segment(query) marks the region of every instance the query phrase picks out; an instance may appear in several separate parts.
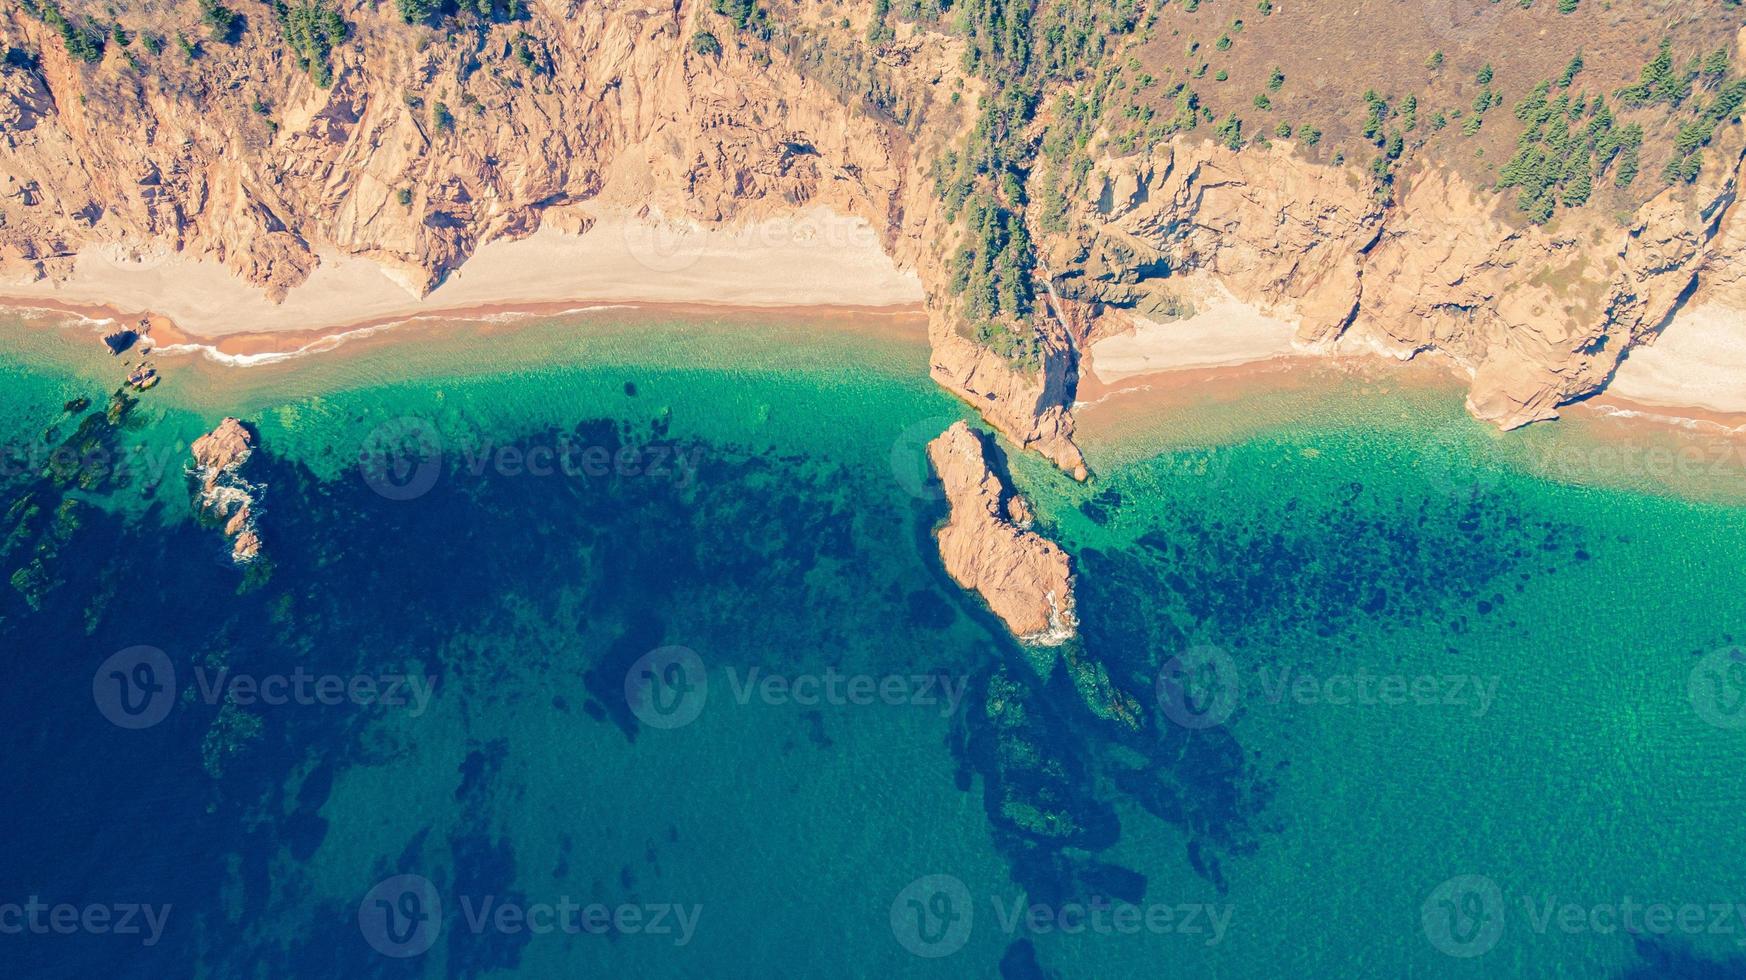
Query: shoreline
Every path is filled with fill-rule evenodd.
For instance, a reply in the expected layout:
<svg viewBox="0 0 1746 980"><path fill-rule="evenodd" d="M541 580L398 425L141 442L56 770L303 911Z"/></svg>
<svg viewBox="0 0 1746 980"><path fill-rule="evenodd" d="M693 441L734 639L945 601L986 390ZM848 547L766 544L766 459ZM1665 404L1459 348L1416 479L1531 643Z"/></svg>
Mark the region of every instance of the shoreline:
<svg viewBox="0 0 1746 980"><path fill-rule="evenodd" d="M289 362L313 355L429 340L431 330L458 323L502 325L623 310L628 318L784 320L927 343L927 317L916 274L896 268L864 223L817 207L800 215L716 229L617 214L583 219L580 233L561 231L555 222L519 240L491 242L422 298L394 279L393 269L357 255L328 258L278 305L213 262L172 255L149 256L130 272L127 261L107 252L62 283L38 283L24 296L0 283L0 310L28 319L36 312L80 320L97 336L107 327L149 322L150 356L170 362L188 357L239 369ZM1082 437L1095 441L1108 429L1266 391L1307 398L1320 379L1337 377L1377 390L1428 383L1458 391L1464 372L1445 358L1399 359L1351 342L1325 350L1302 347L1289 314L1269 314L1237 298L1210 276L1184 283L1185 317L1168 321L1133 316L1126 328L1098 338L1082 352L1074 411ZM1619 418L1727 437L1746 436L1746 386L1728 384L1736 370L1746 374L1746 329L1724 304L1702 303L1676 318L1663 336L1628 355L1607 390L1559 409L1566 418ZM199 311L234 301L245 295L235 317L180 320L166 311L179 303Z"/></svg>
<svg viewBox="0 0 1746 980"><path fill-rule="evenodd" d="M387 315L357 322L304 330L241 332L211 337L189 333L164 316L130 311L119 305L67 303L53 300L17 301L0 296L0 314L24 318L43 313L72 320L71 326L87 326L98 344L105 327L150 320L151 356L198 356L215 363L240 369L276 363L339 350L356 341L382 336L410 343L420 339L418 328L458 323L508 323L619 310L639 315L662 315L683 319L758 317L785 320L834 320L837 325L876 334L888 333L885 323L874 329L873 322L881 319L889 323L889 332L926 339L926 312L921 303L868 306L845 304L734 304L703 301L581 300L488 303L454 308L434 308L409 315ZM138 346L127 352L137 356Z"/></svg>

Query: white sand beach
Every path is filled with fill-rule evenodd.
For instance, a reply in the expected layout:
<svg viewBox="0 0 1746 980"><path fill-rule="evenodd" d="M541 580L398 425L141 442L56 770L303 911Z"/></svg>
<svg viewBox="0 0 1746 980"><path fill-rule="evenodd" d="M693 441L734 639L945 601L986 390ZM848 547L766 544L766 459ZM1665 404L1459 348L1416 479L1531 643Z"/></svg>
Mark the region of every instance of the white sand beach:
<svg viewBox="0 0 1746 980"><path fill-rule="evenodd" d="M1286 320L1268 315L1233 296L1223 285L1206 278L1190 285L1194 314L1178 321L1159 322L1136 316L1134 331L1096 341L1091 347L1091 369L1099 383L1106 386L1139 376L1179 370L1234 366L1299 353L1294 343L1297 328Z"/></svg>
<svg viewBox="0 0 1746 980"><path fill-rule="evenodd" d="M1719 413L1746 413L1746 312L1720 303L1704 303L1682 310L1653 343L1634 348L1622 362L1606 393L1643 405L1680 408L1696 408Z"/></svg>
<svg viewBox="0 0 1746 980"><path fill-rule="evenodd" d="M23 305L39 302L110 309L126 315L150 312L171 320L182 334L212 339L233 334L325 330L418 315L495 306L604 302L682 303L762 307L837 306L883 307L919 304L924 295L916 273L898 268L882 249L875 231L864 221L818 208L797 215L726 229L704 228L687 222L647 221L606 213L580 236L548 226L523 239L488 243L422 299L404 272L364 258L326 250L311 277L275 305L261 290L236 278L219 262L168 254L138 254L113 246L82 251L68 282L0 282L0 303Z"/></svg>

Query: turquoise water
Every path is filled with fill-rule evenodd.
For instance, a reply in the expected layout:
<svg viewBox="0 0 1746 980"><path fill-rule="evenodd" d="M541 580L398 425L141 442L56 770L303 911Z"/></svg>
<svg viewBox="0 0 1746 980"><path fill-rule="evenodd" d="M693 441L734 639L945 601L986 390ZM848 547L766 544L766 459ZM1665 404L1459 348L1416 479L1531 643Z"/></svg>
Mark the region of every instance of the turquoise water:
<svg viewBox="0 0 1746 980"><path fill-rule="evenodd" d="M628 324L598 315L495 331L461 325L420 341L242 372L186 361L110 425L79 421L105 408L115 364L69 333L20 332L1 367L0 420L10 435L8 576L37 564L0 598L0 631L18 669L3 706L18 736L4 763L15 844L0 863L5 902L170 906L156 943L88 928L0 934L9 958L39 975L488 976L1731 975L1744 964L1741 904L1746 867L1732 832L1746 794L1737 698L1746 509L1661 486L1577 485L1529 459L1575 428L1494 439L1442 392L1341 396L1231 438L1198 440L1184 417L1087 445L1098 479L1079 487L1027 456L1010 460L1046 531L1076 556L1082 638L1058 651L1022 650L939 569L929 532L945 511L921 464L921 444L968 410L929 383L921 342L749 322ZM256 427L266 563L245 573L229 565L220 533L193 518L181 465L187 443L230 412ZM161 721L135 731L108 721L100 692L110 658L143 645L162 651L175 676ZM209 696L217 672L259 683L298 674L400 686L406 704ZM57 469L36 446L99 448ZM144 460L119 472L90 458Z"/></svg>

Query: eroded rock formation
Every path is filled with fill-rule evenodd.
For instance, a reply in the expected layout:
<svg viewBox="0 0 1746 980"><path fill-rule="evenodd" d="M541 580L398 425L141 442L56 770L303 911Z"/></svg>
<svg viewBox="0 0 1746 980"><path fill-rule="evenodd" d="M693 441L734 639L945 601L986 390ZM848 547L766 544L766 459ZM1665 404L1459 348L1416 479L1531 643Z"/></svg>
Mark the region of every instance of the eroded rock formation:
<svg viewBox="0 0 1746 980"><path fill-rule="evenodd" d="M1555 226L1538 227L1516 220L1508 198L1473 188L1454 175L1425 167L1402 176L1398 201L1385 207L1370 184L1352 179L1348 169L1306 163L1279 142L1265 152L1234 152L1209 142L1175 141L1146 155L1103 162L1096 200L1082 203L1094 231L1088 246L1075 239L1056 239L1057 287L1064 296L1093 305L1088 333L1093 333L1100 308L1141 308L1167 300L1173 275L1188 271L1209 272L1239 297L1299 325L1298 341L1311 347L1355 340L1404 359L1429 350L1444 353L1471 372L1470 412L1507 429L1556 416L1558 406L1600 390L1631 345L1652 340L1702 273L1725 276L1734 258L1714 245L1718 224L1735 199L1741 174L1742 140L1732 131L1718 148L1725 164L1708 168L1693 186L1667 187L1626 219L1597 211L1566 211Z"/></svg>
<svg viewBox="0 0 1746 980"><path fill-rule="evenodd" d="M245 480L240 473L253 454L254 437L238 418L227 417L211 432L195 440L192 445L193 475L196 483L195 506L204 518L219 524L232 546L232 558L238 564L248 564L260 557L261 541L255 527L258 487Z"/></svg>
<svg viewBox="0 0 1746 980"><path fill-rule="evenodd" d="M949 520L936 532L944 567L958 584L980 594L992 610L1022 642L1056 646L1073 637L1076 628L1071 561L1059 547L1028 529L1029 507L1017 500L991 467L985 439L960 420L929 444L927 454L943 486L950 508Z"/></svg>

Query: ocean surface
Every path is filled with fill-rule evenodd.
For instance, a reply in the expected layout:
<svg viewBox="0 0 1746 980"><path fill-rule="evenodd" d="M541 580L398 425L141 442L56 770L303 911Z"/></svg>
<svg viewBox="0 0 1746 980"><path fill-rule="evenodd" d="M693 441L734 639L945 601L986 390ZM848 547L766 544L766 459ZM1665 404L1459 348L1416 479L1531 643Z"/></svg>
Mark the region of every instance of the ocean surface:
<svg viewBox="0 0 1746 980"><path fill-rule="evenodd" d="M926 441L970 410L927 381L925 344L912 333L606 311L524 322L424 325L410 338L248 369L166 357L163 386L114 404L121 368L82 326L3 325L0 640L12 666L0 703L9 733L0 761L0 959L8 976L481 977L1737 976L1746 974L1746 652L1746 475L1731 443L1697 435L1650 445L1561 423L1501 437L1464 417L1458 394L1339 379L1284 400L1260 392L1087 435L1095 480L1081 487L1028 456L1007 461L1046 533L1076 556L1081 638L1057 650L1022 649L941 570L930 533L946 510L921 454ZM191 506L187 444L232 413L260 439L244 474L257 491L266 560L242 571Z"/></svg>

